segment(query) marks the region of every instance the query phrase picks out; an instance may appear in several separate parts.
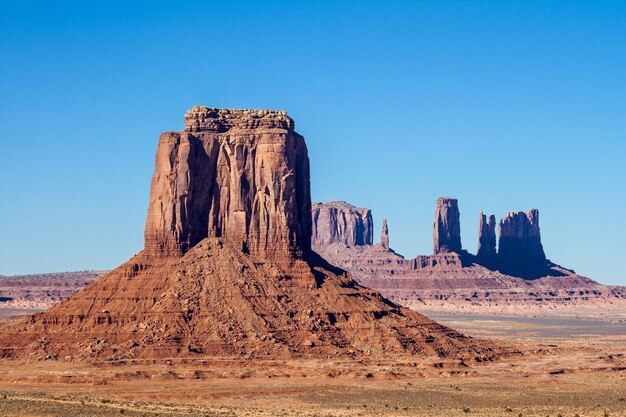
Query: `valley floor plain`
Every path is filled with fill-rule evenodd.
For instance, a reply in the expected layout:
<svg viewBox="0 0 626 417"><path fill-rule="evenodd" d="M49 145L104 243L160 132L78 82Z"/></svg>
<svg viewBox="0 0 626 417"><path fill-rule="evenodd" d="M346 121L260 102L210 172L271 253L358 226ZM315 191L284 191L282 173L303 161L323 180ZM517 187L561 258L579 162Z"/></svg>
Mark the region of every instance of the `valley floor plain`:
<svg viewBox="0 0 626 417"><path fill-rule="evenodd" d="M482 315L459 315L434 313L433 318L475 337L489 337L515 346L523 353L494 363L468 366L454 361L439 361L410 357L395 361L373 360L302 359L298 360L243 360L235 358L206 358L196 361L174 361L82 364L51 361L0 361L0 415L9 416L349 416L572 416L626 416L626 323L566 318L528 318Z"/></svg>

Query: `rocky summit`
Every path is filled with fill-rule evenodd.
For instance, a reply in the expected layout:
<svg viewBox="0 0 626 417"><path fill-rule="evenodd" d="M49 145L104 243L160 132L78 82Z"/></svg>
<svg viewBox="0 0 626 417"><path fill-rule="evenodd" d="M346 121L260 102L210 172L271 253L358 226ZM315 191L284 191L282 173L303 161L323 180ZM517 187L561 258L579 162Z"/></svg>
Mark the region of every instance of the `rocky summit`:
<svg viewBox="0 0 626 417"><path fill-rule="evenodd" d="M293 122L284 111L228 110L197 106L185 114L185 130L160 135L146 223L144 249L130 260L47 311L0 328L0 351L4 357L25 357L70 360L108 360L186 358L216 355L271 358L307 356L412 355L456 357L482 361L496 355L492 344L470 338L383 298L378 292L359 286L346 271L333 266L311 250L312 227L320 233L320 217L343 230L331 237L342 242L371 244L371 219L367 212L351 213L349 209L319 211L317 217L311 214L308 153L303 137L295 132ZM353 223L349 216L361 217Z"/></svg>

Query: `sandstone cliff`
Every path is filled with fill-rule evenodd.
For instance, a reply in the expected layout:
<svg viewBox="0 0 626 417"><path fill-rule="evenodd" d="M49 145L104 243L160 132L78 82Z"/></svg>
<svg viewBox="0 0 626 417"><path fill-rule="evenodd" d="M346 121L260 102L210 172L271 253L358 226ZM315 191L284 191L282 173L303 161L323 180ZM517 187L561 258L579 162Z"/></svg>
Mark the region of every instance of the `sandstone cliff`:
<svg viewBox="0 0 626 417"><path fill-rule="evenodd" d="M442 197L437 200L436 213L434 223L434 248L433 250L434 254L454 252L460 252L462 249L460 231L460 215L458 207L458 200L451 198Z"/></svg>
<svg viewBox="0 0 626 417"><path fill-rule="evenodd" d="M309 178L309 162L304 139L294 131L294 122L282 111L229 110L195 106L185 114L185 130L181 132L168 132L161 135L157 149L156 166L150 189L150 200L145 231L145 250L152 256L180 256L206 237L222 237L242 250L263 258L286 259L302 254L310 249L311 208Z"/></svg>
<svg viewBox="0 0 626 417"><path fill-rule="evenodd" d="M359 208L342 201L333 201L325 204L317 203L313 204L312 211L312 232L314 244L323 245L339 242L349 246L362 245L369 245L373 243L373 223L371 210Z"/></svg>

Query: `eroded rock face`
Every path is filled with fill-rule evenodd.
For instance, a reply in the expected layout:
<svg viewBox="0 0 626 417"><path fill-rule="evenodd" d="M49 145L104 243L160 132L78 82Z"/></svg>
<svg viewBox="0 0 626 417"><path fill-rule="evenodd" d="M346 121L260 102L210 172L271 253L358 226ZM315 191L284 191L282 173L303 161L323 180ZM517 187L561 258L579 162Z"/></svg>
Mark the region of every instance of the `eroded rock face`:
<svg viewBox="0 0 626 417"><path fill-rule="evenodd" d="M314 249L318 245L325 245L333 243L342 243L348 246L352 246L369 245L373 243L373 221L370 209L359 208L342 201L332 201L327 203L314 203L312 207L312 240Z"/></svg>
<svg viewBox="0 0 626 417"><path fill-rule="evenodd" d="M512 274L532 277L533 274L539 274L544 273L548 262L541 243L539 221L539 213L537 209L531 209L526 212L508 212L506 216L499 221L499 239L498 260L500 268L503 272Z"/></svg>
<svg viewBox="0 0 626 417"><path fill-rule="evenodd" d="M435 254L443 253L458 252L462 250L460 231L460 216L457 199L452 198L442 197L437 200L437 205L434 223L434 248L433 250Z"/></svg>
<svg viewBox="0 0 626 417"><path fill-rule="evenodd" d="M478 234L479 240L477 253L477 257L482 263L493 264L496 260L497 253L496 250L496 221L494 215L490 215L488 219L486 215L481 210L479 217L479 227Z"/></svg>
<svg viewBox="0 0 626 417"><path fill-rule="evenodd" d="M294 131L294 122L282 111L229 110L195 106L185 114L186 129L181 132L168 132L161 135L157 149L156 166L151 185L149 206L145 232L145 249L152 257L180 256L206 237L222 237L242 250L264 258L288 258L300 256L310 250L311 214L308 155L304 139Z"/></svg>

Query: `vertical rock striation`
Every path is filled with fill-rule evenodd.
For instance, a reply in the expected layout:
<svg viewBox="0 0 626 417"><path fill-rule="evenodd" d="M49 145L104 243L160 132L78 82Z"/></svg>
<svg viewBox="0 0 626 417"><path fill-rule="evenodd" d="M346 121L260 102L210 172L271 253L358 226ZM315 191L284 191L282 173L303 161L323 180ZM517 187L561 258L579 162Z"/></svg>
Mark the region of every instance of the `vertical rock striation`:
<svg viewBox="0 0 626 417"><path fill-rule="evenodd" d="M460 233L460 216L457 199L442 197L437 200L437 205L434 223L434 254L454 252L461 252L462 248Z"/></svg>
<svg viewBox="0 0 626 417"><path fill-rule="evenodd" d="M341 243L347 246L354 246L371 245L373 242L373 221L370 209L359 208L342 201L333 201L326 203L314 203L312 207L312 238L313 246L320 245L327 245L333 243Z"/></svg>
<svg viewBox="0 0 626 417"><path fill-rule="evenodd" d="M486 215L481 210L479 217L479 227L478 231L479 235L478 244L477 257L480 262L487 265L492 265L496 260L497 255L496 250L496 221L494 215L490 215L488 219Z"/></svg>
<svg viewBox="0 0 626 417"><path fill-rule="evenodd" d="M181 132L168 132L161 135L157 149L156 166L150 189L150 200L145 231L145 252L154 257L180 256L206 237L222 237L241 249L262 258L285 259L302 255L310 250L311 214L308 153L303 137L294 131L294 123L285 112L262 110L230 110L195 106L185 114L186 129Z"/></svg>
<svg viewBox="0 0 626 417"><path fill-rule="evenodd" d="M385 249L389 249L389 236L387 220L385 217L383 220L381 232L381 246Z"/></svg>
<svg viewBox="0 0 626 417"><path fill-rule="evenodd" d="M531 278L534 276L539 276L545 272L548 263L541 243L539 221L539 213L537 209L531 209L526 212L510 212L499 222L499 239L498 262L502 271L509 274Z"/></svg>

